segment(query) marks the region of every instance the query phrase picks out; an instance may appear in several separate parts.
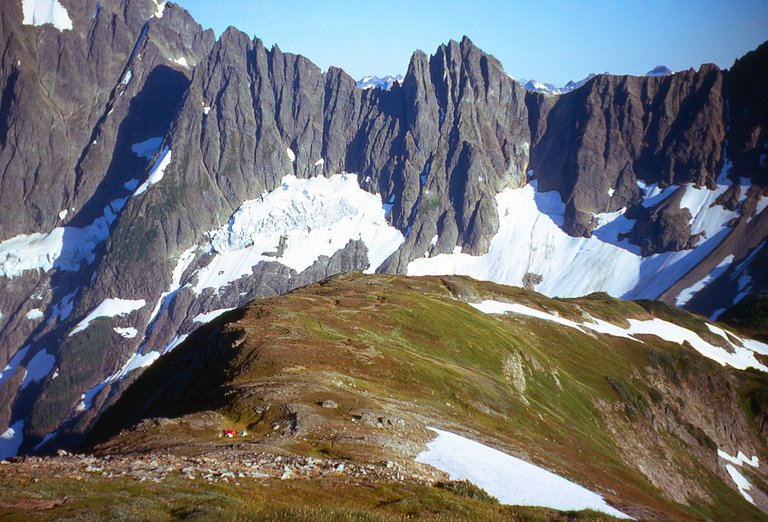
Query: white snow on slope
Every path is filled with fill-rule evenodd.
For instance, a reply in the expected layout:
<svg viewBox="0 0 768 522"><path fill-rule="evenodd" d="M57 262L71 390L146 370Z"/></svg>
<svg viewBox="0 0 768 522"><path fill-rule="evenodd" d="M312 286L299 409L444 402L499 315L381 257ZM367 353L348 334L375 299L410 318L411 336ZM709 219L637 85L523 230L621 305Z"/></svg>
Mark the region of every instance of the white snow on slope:
<svg viewBox="0 0 768 522"><path fill-rule="evenodd" d="M147 179L133 194L133 196L137 196L143 193L152 186L162 180L166 169L170 163L172 158L172 151L167 147L165 147L152 168Z"/></svg>
<svg viewBox="0 0 768 522"><path fill-rule="evenodd" d="M171 351L185 341L189 334L181 334L176 336L163 348L162 354L165 354Z"/></svg>
<svg viewBox="0 0 768 522"><path fill-rule="evenodd" d="M162 143L162 137L153 137L141 142L132 145L131 149L134 154L145 159L150 160L155 154Z"/></svg>
<svg viewBox="0 0 768 522"><path fill-rule="evenodd" d="M642 206L649 208L654 207L669 197L679 189L679 186L675 185L670 185L662 189L656 183L649 185L641 180L637 180L637 185L643 193L643 197Z"/></svg>
<svg viewBox="0 0 768 522"><path fill-rule="evenodd" d="M36 354L25 366L26 370L26 374L22 383L19 389L24 389L29 383L39 381L48 375L53 369L56 361L55 357L47 352L47 350L43 349Z"/></svg>
<svg viewBox="0 0 768 522"><path fill-rule="evenodd" d="M198 323L207 323L211 321L221 315L225 313L234 309L235 308L224 308L222 309L215 310L205 313L199 314L193 318L193 322Z"/></svg>
<svg viewBox="0 0 768 522"><path fill-rule="evenodd" d="M127 315L144 307L146 303L145 299L134 300L118 299L110 298L105 300L90 312L68 335L70 337L86 329L92 321L100 317L113 317Z"/></svg>
<svg viewBox="0 0 768 522"><path fill-rule="evenodd" d="M199 294L206 288L219 289L241 277L252 273L252 267L262 262L277 261L299 272L309 267L322 255L331 256L351 240L361 240L367 245L370 267L366 272L371 273L403 243L404 239L401 233L387 222L385 208L379 196L360 189L355 174L339 174L328 178L299 179L294 176L285 176L280 187L256 199L244 202L226 224L211 234L210 251L215 254L211 262L197 273L198 280L193 290ZM280 257L276 257L282 235L286 237L286 248Z"/></svg>
<svg viewBox="0 0 768 522"><path fill-rule="evenodd" d="M39 309L35 308L30 310L26 313L26 318L29 320L38 320L43 318L44 317L44 313Z"/></svg>
<svg viewBox="0 0 768 522"><path fill-rule="evenodd" d="M79 271L83 262L90 265L95 259L94 248L109 237L110 226L115 220L129 198L143 193L150 187L161 180L167 167L171 160L171 151L166 147L149 174L148 178L131 196L115 199L103 209L103 215L86 227L58 227L47 233L21 234L0 243L0 277L4 276L10 278L17 277L27 270L40 270L47 272L54 268L65 271Z"/></svg>
<svg viewBox="0 0 768 522"><path fill-rule="evenodd" d="M0 460L2 460L17 455L19 448L23 442L23 436L24 420L15 423L0 435Z"/></svg>
<svg viewBox="0 0 768 522"><path fill-rule="evenodd" d="M555 322L559 324L581 330L580 325L574 322L533 308L517 303L512 303L490 300L486 300L479 303L468 303L473 307L486 314L503 314L509 312L532 317L544 320Z"/></svg>
<svg viewBox="0 0 768 522"><path fill-rule="evenodd" d="M501 503L513 505L542 506L560 510L575 510L592 509L623 519L631 518L607 504L602 497L577 484L544 469L479 443L455 434L430 427L438 436L427 444L428 450L418 455L415 461L428 464L449 474L451 480L469 480L497 498Z"/></svg>
<svg viewBox="0 0 768 522"><path fill-rule="evenodd" d="M735 457L720 449L717 450L717 455L721 458L733 464L740 466L743 464L747 464L755 468L759 468L759 458L753 455L751 459L746 457L746 456L743 452L739 451Z"/></svg>
<svg viewBox="0 0 768 522"><path fill-rule="evenodd" d="M54 268L65 271L79 271L83 262L90 265L95 259L94 248L109 237L109 226L116 219L117 213L124 207L127 197L114 200L104 208L104 214L87 227L57 227L47 234L39 233L17 235L0 243L0 277L16 278L27 270L40 270L47 272Z"/></svg>
<svg viewBox="0 0 768 522"><path fill-rule="evenodd" d="M149 366L159 358L160 353L156 351L152 351L145 354L134 354L125 364L122 368L83 394L82 394L80 403L76 407L76 411L81 412L90 409L93 405L93 401L97 394L108 384L114 381L122 379L131 372L137 369Z"/></svg>
<svg viewBox="0 0 768 522"><path fill-rule="evenodd" d="M710 331L722 336L730 345L732 352L704 340L695 332L666 321L656 318L649 320L628 319L630 326L625 328L594 318L590 322L578 323L516 303L511 303L489 300L479 303L468 303L473 307L487 314L501 314L509 312L554 322L561 325L577 329L583 332L585 328L600 333L627 338L640 342L634 335L653 335L667 341L682 345L687 342L702 355L723 365L727 365L741 370L752 367L768 373L768 368L757 360L754 354L768 355L768 345L757 341L745 339L732 335L739 343L732 343L724 330L716 326L706 323Z"/></svg>
<svg viewBox="0 0 768 522"><path fill-rule="evenodd" d="M18 351L14 355L3 370L0 373L0 386L7 379L14 374L20 365L26 354L29 349L29 345L23 347Z"/></svg>
<svg viewBox="0 0 768 522"><path fill-rule="evenodd" d="M294 151L289 147L286 148L286 153L291 162L295 162L296 157Z"/></svg>
<svg viewBox="0 0 768 522"><path fill-rule="evenodd" d="M676 305L679 307L683 307L700 291L723 274L734 260L734 255L728 255L707 275L689 287L680 292L676 300Z"/></svg>
<svg viewBox="0 0 768 522"><path fill-rule="evenodd" d="M571 237L561 229L565 207L557 192L537 193L535 181L519 189L506 189L496 196L500 228L492 240L488 253L478 256L463 254L442 254L429 258L418 258L408 264L407 275L459 274L508 285L523 286L523 276L528 272L541 275L543 279L535 290L550 296L575 297L603 290L612 295L629 299L656 298L710 253L730 232L725 225L735 214L718 206L710 208L709 203L726 188L724 184L714 191L677 186L659 191L643 185L647 200L655 204L680 189L692 193L684 202L693 208L693 232L706 231L708 237L702 238L695 249L642 257L639 247L618 238L619 234L628 232L635 223L618 212L597 215L601 226L595 229L591 238Z"/></svg>
<svg viewBox="0 0 768 522"><path fill-rule="evenodd" d="M114 327L113 330L119 335L127 339L135 338L138 334L138 330L133 327Z"/></svg>
<svg viewBox="0 0 768 522"><path fill-rule="evenodd" d="M172 273L172 280L168 290L161 294L149 318L147 335L148 337L149 331L153 326L153 322L159 313L168 306L177 292L181 287L181 279L185 271L194 259L194 254L197 249L197 245L194 245L180 254L175 267Z"/></svg>
<svg viewBox="0 0 768 522"><path fill-rule="evenodd" d="M51 313L48 321L49 325L53 320L57 318L61 321L66 320L70 316L74 306L73 301L77 291L76 290L62 297L60 301L53 305Z"/></svg>
<svg viewBox="0 0 768 522"><path fill-rule="evenodd" d="M687 342L699 353L723 365L728 365L738 369L744 369L752 367L768 373L768 368L756 359L755 353L760 353L768 356L768 345L763 345L759 348L760 343L742 347L731 345L735 353L733 353L705 341L697 334L687 329L660 319L656 319L643 321L635 319L629 319L630 325L629 332L634 335L639 334L654 335L670 342L681 344Z"/></svg>
<svg viewBox="0 0 768 522"><path fill-rule="evenodd" d="M157 18L162 18L164 11L166 7L166 2L164 1L153 0L156 6L156 10L153 16Z"/></svg>
<svg viewBox="0 0 768 522"><path fill-rule="evenodd" d="M751 483L731 464L727 464L726 469L737 487L742 496L750 503L754 504L754 501L747 491L752 489Z"/></svg>
<svg viewBox="0 0 768 522"><path fill-rule="evenodd" d="M46 24L51 24L60 31L73 29L72 22L66 9L60 4L58 0L22 0L23 16L22 24L38 26Z"/></svg>
<svg viewBox="0 0 768 522"><path fill-rule="evenodd" d="M189 67L189 65L185 57L182 56L174 60L174 62L182 66L183 67Z"/></svg>

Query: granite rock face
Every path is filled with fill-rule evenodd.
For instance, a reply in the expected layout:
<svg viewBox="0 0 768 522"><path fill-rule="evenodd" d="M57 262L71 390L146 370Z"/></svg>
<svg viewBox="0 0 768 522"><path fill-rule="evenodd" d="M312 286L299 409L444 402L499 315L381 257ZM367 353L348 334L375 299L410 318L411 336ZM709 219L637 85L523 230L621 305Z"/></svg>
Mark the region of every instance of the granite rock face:
<svg viewBox="0 0 768 522"><path fill-rule="evenodd" d="M412 260L458 251L475 256L487 253L500 227L497 194L535 181L537 192L557 191L565 206L561 230L574 237L591 237L600 214L622 211L636 222L625 236L643 255L690 250L701 242L679 193L659 202L648 200L646 187L733 185L721 198L723 206L737 213L725 243L702 256L699 265L652 296L672 301L730 256L751 264L768 231L761 201L766 192L768 50L765 45L738 61L729 72L710 66L662 77L598 76L561 97L528 92L506 74L498 61L465 38L440 46L432 56L416 51L404 78L389 89L361 89L341 68L322 71L304 57L285 53L230 27L217 41L177 5L146 0L111 2L60 0L72 19L72 29L23 24L22 1L12 1L0 11L0 37L8 43L0 61L0 367L14 368L0 377L0 427L23 421L23 452L55 433L60 444L74 441L124 386L128 376L195 329L206 315L347 271L406 272ZM277 220L260 222L261 234L287 229L254 265L238 265L253 241L222 245L217 235L248 209L274 203L292 188L284 179L315 181L341 173L356 173L359 201L374 194L385 204L386 218L353 211L346 200L331 204L308 186ZM742 290L731 284L732 293L702 294L690 302L706 314L729 305ZM377 231L366 240L363 227L336 242L317 231L347 229L368 219ZM309 261L291 265L303 240L312 254ZM79 334L72 330L96 311L100 314ZM202 274L223 281L213 286L201 285ZM747 293L765 289L757 278ZM386 249L377 242L390 233ZM306 222L308 207L318 214Z"/></svg>

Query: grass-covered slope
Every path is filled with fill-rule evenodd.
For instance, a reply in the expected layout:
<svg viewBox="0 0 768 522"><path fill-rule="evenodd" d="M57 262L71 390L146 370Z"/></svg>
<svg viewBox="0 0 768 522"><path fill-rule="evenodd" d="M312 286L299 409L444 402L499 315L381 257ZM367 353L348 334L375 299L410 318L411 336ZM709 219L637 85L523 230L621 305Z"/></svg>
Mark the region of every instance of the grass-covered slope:
<svg viewBox="0 0 768 522"><path fill-rule="evenodd" d="M706 359L687 346L661 340L655 336L619 337L520 314L488 315L467 304L488 300L518 303L577 324L600 319L625 328L628 319L650 320L655 316L686 327L713 343L720 342L698 317L648 303L623 302L600 294L575 300L553 300L531 292L463 278L344 275L279 297L257 300L202 327L183 344L149 368L102 417L93 436L100 454L154 451L193 455L234 444L218 436L221 429L247 430L247 437L236 442L258 451L349 460L356 463L395 462L411 463L432 436L426 425L460 433L551 470L598 493L627 514L640 518L761 519L761 512L741 496L716 450L760 457L761 468L738 467L751 483L754 502L765 507L768 480L762 463L767 456L761 406L768 380L757 370L735 370ZM172 419L164 422L139 422L152 416Z"/></svg>

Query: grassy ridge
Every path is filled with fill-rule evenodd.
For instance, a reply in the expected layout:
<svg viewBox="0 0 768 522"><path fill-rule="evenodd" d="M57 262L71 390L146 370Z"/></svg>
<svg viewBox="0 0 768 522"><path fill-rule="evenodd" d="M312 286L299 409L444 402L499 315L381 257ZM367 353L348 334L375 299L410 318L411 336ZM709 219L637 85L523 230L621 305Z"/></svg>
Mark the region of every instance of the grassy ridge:
<svg viewBox="0 0 768 522"><path fill-rule="evenodd" d="M125 426L147 416L179 417L211 410L219 412L231 424L247 429L272 450L333 456L358 461L413 458L429 435L422 427L431 424L464 433L571 478L621 506L642 506L641 511L674 518L727 518L735 512L743 519L759 519L761 515L727 484L714 449L727 438L718 428L728 422L747 434L741 443L763 455L765 444L749 404L761 403L764 376L727 370L682 346L650 338L642 342L585 332L529 317L484 315L461 300L496 299L517 302L581 322L588 314L622 325L628 317L650 319L653 313L671 321L670 312L648 303L623 302L600 295L574 300L554 300L523 290L459 278L344 275L278 298L256 300L243 312L233 312L196 331L185 344L147 370L104 417L98 432L104 439L115 425ZM169 445L168 441L146 432L122 435L102 447L102 451L147 451ZM174 432L173 443L177 448L209 436L188 431ZM363 425L369 410L385 423L402 420L404 428ZM693 316L684 316L684 325L702 333L706 328ZM329 398L340 406L328 410L318 405Z"/></svg>

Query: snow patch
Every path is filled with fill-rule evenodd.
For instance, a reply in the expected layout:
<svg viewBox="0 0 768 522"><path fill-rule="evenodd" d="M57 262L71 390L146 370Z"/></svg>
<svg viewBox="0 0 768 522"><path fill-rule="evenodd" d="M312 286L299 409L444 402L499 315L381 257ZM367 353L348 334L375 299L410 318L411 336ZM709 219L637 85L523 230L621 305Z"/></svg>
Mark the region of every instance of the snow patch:
<svg viewBox="0 0 768 522"><path fill-rule="evenodd" d="M296 156L293 150L289 147L286 148L286 153L291 162L295 162L296 158Z"/></svg>
<svg viewBox="0 0 768 522"><path fill-rule="evenodd" d="M762 213L768 206L768 196L761 196L756 205L755 213L754 215L756 216Z"/></svg>
<svg viewBox="0 0 768 522"><path fill-rule="evenodd" d="M156 8L156 12L152 15L157 18L162 18L164 11L166 7L166 2L163 1L161 2L157 0L153 0L155 4Z"/></svg>
<svg viewBox="0 0 768 522"><path fill-rule="evenodd" d="M556 323L583 331L578 323L532 308L518 303L510 303L491 300L486 300L479 303L470 303L471 306L486 314L504 314L509 312L554 322Z"/></svg>
<svg viewBox="0 0 768 522"><path fill-rule="evenodd" d="M752 456L752 459L748 458L743 452L739 451L735 457L720 449L717 450L717 455L721 458L733 464L740 466L743 464L747 464L752 467L759 468L759 458L756 456Z"/></svg>
<svg viewBox="0 0 768 522"><path fill-rule="evenodd" d="M93 405L93 401L97 394L108 384L114 381L121 380L131 372L135 370L149 366L153 363L160 357L160 353L156 351L152 351L145 354L136 353L128 360L122 368L89 390L81 396L81 400L75 408L77 412L82 412L90 409Z"/></svg>
<svg viewBox="0 0 768 522"><path fill-rule="evenodd" d="M60 31L70 30L74 27L66 9L60 4L58 0L22 0L23 18L22 24L26 25L41 26L41 25L50 24Z"/></svg>
<svg viewBox="0 0 768 522"><path fill-rule="evenodd" d="M323 166L324 164L324 158L321 158L315 162L314 165L315 166Z"/></svg>
<svg viewBox="0 0 768 522"><path fill-rule="evenodd" d="M754 501L748 491L752 489L751 483L731 464L727 464L726 469L737 487L742 496L750 503L754 504Z"/></svg>
<svg viewBox="0 0 768 522"><path fill-rule="evenodd" d="M60 220L64 220L69 212L68 209L62 209L58 214Z"/></svg>
<svg viewBox="0 0 768 522"><path fill-rule="evenodd" d="M181 334L175 336L165 347L161 353L165 354L171 351L179 345L185 341L189 334Z"/></svg>
<svg viewBox="0 0 768 522"><path fill-rule="evenodd" d="M0 243L0 277L14 278L29 270L39 270L47 272L54 268L65 271L79 271L83 262L90 265L95 259L95 247L109 237L109 228L116 218L117 214L124 206L127 198L115 199L104 208L104 214L86 227L58 227L47 233L21 234Z"/></svg>
<svg viewBox="0 0 768 522"><path fill-rule="evenodd" d="M26 375L19 389L24 389L28 384L42 380L45 377L53 370L56 360L54 356L50 354L44 349L36 354L25 366L26 370Z"/></svg>
<svg viewBox="0 0 768 522"><path fill-rule="evenodd" d="M367 246L370 265L366 272L371 273L403 243L404 239L401 233L386 221L385 209L379 196L360 189L355 174L339 174L328 178L299 179L294 176L285 176L280 187L254 200L244 202L225 225L209 234L210 240L209 252L215 254L209 264L197 272L197 282L193 290L198 294L207 288L219 289L241 277L252 273L252 268L262 262L276 261L300 272L312 265L321 255L328 256L345 247L350 240L362 240Z"/></svg>
<svg viewBox="0 0 768 522"><path fill-rule="evenodd" d="M681 188L677 185L671 185L661 189L658 184L654 184L648 185L641 180L637 180L637 185L643 193L643 197L642 206L646 208L654 207L666 199Z"/></svg>
<svg viewBox="0 0 768 522"><path fill-rule="evenodd" d="M18 451L23 442L23 437L24 421L22 420L13 424L0 435L0 460L3 460L18 454Z"/></svg>
<svg viewBox="0 0 768 522"><path fill-rule="evenodd" d="M579 323L520 304L489 300L478 303L469 303L473 307L487 314L503 314L509 312L549 321L585 332L585 328L600 333L642 342L636 335L653 335L667 341L682 345L687 342L700 354L721 364L743 370L749 367L768 372L768 368L758 361L754 354L768 355L768 345L757 341L745 339L732 335L738 343L734 344L723 329L705 322L711 332L722 336L731 346L733 352L707 342L694 332L669 322L656 318L649 320L628 319L630 326L625 328L594 318L590 322Z"/></svg>
<svg viewBox="0 0 768 522"><path fill-rule="evenodd" d="M162 143L162 137L153 137L135 144L131 146L132 153L149 161L154 156ZM124 186L128 187L128 181ZM136 188L134 185L133 189L128 190L132 190Z"/></svg>
<svg viewBox="0 0 768 522"><path fill-rule="evenodd" d="M768 345L764 349L756 345L733 346L734 354L719 346L712 345L704 340L695 332L658 318L650 320L629 319L630 325L629 332L634 335L653 335L670 342L682 345L686 342L699 353L719 363L724 366L728 365L741 370L752 367L767 373L768 368L756 359L755 353L768 353Z"/></svg>
<svg viewBox="0 0 768 522"><path fill-rule="evenodd" d="M707 275L689 287L680 292L676 300L676 306L683 307L700 291L723 274L734 260L734 255L730 255L725 258Z"/></svg>
<svg viewBox="0 0 768 522"><path fill-rule="evenodd" d="M28 344L19 350L10 360L4 369L0 373L0 385L7 379L14 374L20 365L30 347Z"/></svg>
<svg viewBox="0 0 768 522"><path fill-rule="evenodd" d="M133 196L137 196L143 193L152 186L161 181L164 176L165 170L171 162L172 156L172 152L169 147L165 147L151 170L147 179L133 194Z"/></svg>
<svg viewBox="0 0 768 522"><path fill-rule="evenodd" d="M183 67L189 67L189 65L185 57L180 57L176 59L173 61Z"/></svg>
<svg viewBox="0 0 768 522"><path fill-rule="evenodd" d="M39 309L30 309L26 314L26 318L29 320L38 320L43 318L44 317L44 313Z"/></svg>
<svg viewBox="0 0 768 522"><path fill-rule="evenodd" d="M138 329L131 327L114 327L113 330L118 334L123 337L127 339L131 339L136 337L138 333Z"/></svg>
<svg viewBox="0 0 768 522"><path fill-rule="evenodd" d="M455 434L434 428L428 428L437 433L437 437L427 444L428 449L417 456L416 461L421 463L428 464L449 474L451 480L469 480L499 499L501 503L515 505L542 506L565 511L591 509L603 512L619 518L628 519L628 516L612 507L600 496L575 483L544 469L479 443Z"/></svg>
<svg viewBox="0 0 768 522"><path fill-rule="evenodd" d="M176 293L181 287L181 279L184 273L194 258L194 254L197 249L197 245L194 245L180 254L175 267L172 273L172 280L167 291L163 292L160 296L150 316L148 323L149 327L147 332L151 331L154 321L159 313L166 308L173 299Z"/></svg>
<svg viewBox="0 0 768 522"><path fill-rule="evenodd" d="M77 291L76 290L66 295L57 303L52 308L51 315L48 321L49 325L54 319L58 318L61 322L65 320L70 316L73 309L73 301Z"/></svg>
<svg viewBox="0 0 768 522"><path fill-rule="evenodd" d="M221 315L225 313L234 309L235 308L225 308L211 311L206 313L199 314L193 318L193 323L207 323L211 321Z"/></svg>
<svg viewBox="0 0 768 522"><path fill-rule="evenodd" d="M127 315L144 307L147 302L143 299L136 300L116 299L110 298L105 300L90 312L68 335L70 337L77 333L86 329L92 321L100 317L114 317Z"/></svg>

